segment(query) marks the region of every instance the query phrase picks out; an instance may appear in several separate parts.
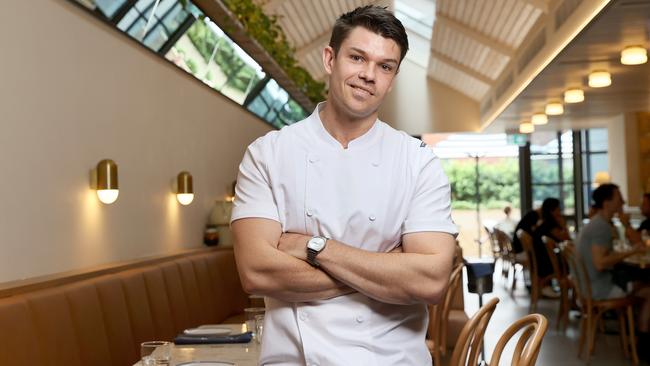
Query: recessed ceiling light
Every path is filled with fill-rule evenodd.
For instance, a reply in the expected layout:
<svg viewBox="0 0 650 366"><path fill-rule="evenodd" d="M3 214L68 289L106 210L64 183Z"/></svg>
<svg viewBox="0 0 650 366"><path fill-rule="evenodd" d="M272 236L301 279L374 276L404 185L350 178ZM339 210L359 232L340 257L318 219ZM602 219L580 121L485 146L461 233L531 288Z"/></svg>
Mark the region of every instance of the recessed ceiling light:
<svg viewBox="0 0 650 366"><path fill-rule="evenodd" d="M611 75L609 72L602 70L598 70L589 74L589 86L593 88L598 88L610 86L612 82L611 79Z"/></svg>
<svg viewBox="0 0 650 366"><path fill-rule="evenodd" d="M548 117L546 114L542 113L536 113L538 114L533 114L531 118L531 121L533 125L543 125L548 123Z"/></svg>
<svg viewBox="0 0 650 366"><path fill-rule="evenodd" d="M647 55L647 51L644 47L638 46L627 46L621 53L621 63L625 65L638 65L646 63L648 59Z"/></svg>
<svg viewBox="0 0 650 366"><path fill-rule="evenodd" d="M583 102L585 98L584 95L584 91L581 89L576 88L572 89L569 89L565 91L564 95L564 99L565 103L578 103Z"/></svg>
<svg viewBox="0 0 650 366"><path fill-rule="evenodd" d="M524 121L520 124L519 128L519 132L525 134L529 134L533 132L534 132L535 128L533 124L528 121Z"/></svg>
<svg viewBox="0 0 650 366"><path fill-rule="evenodd" d="M554 116L555 115L560 115L564 113L564 111L563 104L559 102L551 102L546 105L545 111L546 115Z"/></svg>

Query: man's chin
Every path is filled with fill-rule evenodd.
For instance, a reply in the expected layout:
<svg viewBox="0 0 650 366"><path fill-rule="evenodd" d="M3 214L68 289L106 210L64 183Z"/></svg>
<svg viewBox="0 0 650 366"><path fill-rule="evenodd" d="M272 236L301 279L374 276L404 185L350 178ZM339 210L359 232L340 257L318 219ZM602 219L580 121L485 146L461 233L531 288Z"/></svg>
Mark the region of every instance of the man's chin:
<svg viewBox="0 0 650 366"><path fill-rule="evenodd" d="M349 113L351 117L353 117L357 119L361 119L369 117L376 113L378 109L378 106L372 105L366 105L368 104L361 105L355 104L347 104L345 109Z"/></svg>

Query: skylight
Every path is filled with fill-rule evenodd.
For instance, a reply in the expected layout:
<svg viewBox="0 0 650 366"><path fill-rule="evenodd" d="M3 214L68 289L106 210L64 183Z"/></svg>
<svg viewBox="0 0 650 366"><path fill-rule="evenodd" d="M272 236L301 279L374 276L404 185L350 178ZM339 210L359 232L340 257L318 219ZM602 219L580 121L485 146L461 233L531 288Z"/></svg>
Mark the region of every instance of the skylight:
<svg viewBox="0 0 650 366"><path fill-rule="evenodd" d="M407 31L409 39L409 51L406 58L425 68L428 66L429 59L432 30L435 18L435 0L395 0L395 15L403 24Z"/></svg>

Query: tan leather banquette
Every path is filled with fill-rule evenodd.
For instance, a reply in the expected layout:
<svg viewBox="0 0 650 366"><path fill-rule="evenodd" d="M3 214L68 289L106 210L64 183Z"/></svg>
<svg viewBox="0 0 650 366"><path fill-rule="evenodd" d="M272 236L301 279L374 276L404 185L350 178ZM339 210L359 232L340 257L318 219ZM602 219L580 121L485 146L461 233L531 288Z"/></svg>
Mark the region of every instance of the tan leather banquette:
<svg viewBox="0 0 650 366"><path fill-rule="evenodd" d="M38 282L24 282L0 287L0 365L23 366L130 366L139 359L139 342L151 340L171 340L184 329L198 325L243 320L243 310L248 304L248 297L241 288L232 250L224 249L204 249L178 255L135 262Z"/></svg>

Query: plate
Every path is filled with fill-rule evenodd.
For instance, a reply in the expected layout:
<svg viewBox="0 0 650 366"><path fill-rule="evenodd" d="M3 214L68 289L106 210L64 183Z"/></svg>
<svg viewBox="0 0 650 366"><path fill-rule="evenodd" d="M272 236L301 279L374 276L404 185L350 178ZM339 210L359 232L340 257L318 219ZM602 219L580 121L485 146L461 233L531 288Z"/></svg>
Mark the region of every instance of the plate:
<svg viewBox="0 0 650 366"><path fill-rule="evenodd" d="M232 333L232 331L230 328L220 327L206 327L204 328L200 327L198 328L192 328L184 330L184 334L191 335L203 335L201 336L210 335L228 335Z"/></svg>
<svg viewBox="0 0 650 366"><path fill-rule="evenodd" d="M177 366L232 366L236 364L230 362L212 361L191 361L189 362L188 362L177 364Z"/></svg>

